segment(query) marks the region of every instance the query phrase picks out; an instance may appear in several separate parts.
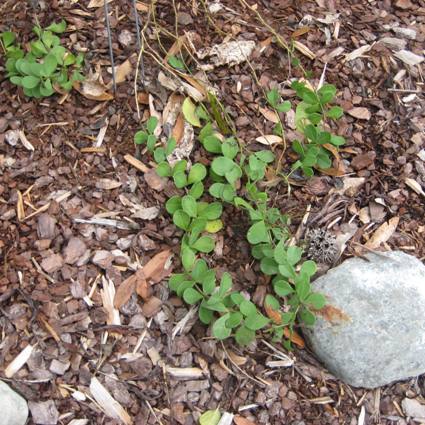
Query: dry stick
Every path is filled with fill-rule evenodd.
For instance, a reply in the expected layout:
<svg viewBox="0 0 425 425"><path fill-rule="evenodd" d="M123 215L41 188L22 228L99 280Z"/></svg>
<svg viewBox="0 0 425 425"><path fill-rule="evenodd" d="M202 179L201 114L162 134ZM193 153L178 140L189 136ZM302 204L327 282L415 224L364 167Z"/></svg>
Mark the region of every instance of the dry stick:
<svg viewBox="0 0 425 425"><path fill-rule="evenodd" d="M113 84L114 93L116 93L116 83L115 72L114 57L112 45L111 29L110 28L109 15L108 4L107 0L104 0L104 8L105 20L107 29L107 33L109 49L109 54L111 63Z"/></svg>

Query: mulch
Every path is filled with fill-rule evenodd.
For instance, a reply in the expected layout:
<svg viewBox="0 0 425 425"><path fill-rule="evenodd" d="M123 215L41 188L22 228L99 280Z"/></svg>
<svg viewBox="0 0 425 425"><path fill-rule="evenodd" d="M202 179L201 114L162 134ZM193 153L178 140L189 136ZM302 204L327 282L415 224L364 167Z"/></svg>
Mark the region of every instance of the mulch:
<svg viewBox="0 0 425 425"><path fill-rule="evenodd" d="M120 308L120 325L110 325L104 298L109 283L117 288L141 266L160 260L154 255L170 251L172 269L178 270L179 233L163 207L172 186L133 166L123 157L134 154L133 135L142 126L136 111L133 87L137 48L130 1L110 3L115 59L117 65L129 58L134 69L118 87L114 100L99 102L73 91L65 99L55 96L39 101L26 98L4 78L0 83L1 101L0 108L0 376L29 401L33 418L51 402L49 422L27 422L71 424L74 419L86 419L88 424L115 424L91 398L89 388L94 375L137 424L195 424L203 411L217 408L235 414L235 424L413 424L400 407L404 397L423 399L425 389L422 377L372 390L351 388L328 373L306 348L290 352L261 338L247 349L215 341L179 299L167 289L164 255L161 272L142 298L135 294ZM324 71L325 80L338 88L338 103L347 112L333 130L348 140L337 159L344 175L319 174L308 182L295 174L289 194L287 184L270 174L273 203L292 217L292 230L298 231L307 210L311 211L301 229L327 228L337 236L356 225L342 258L362 254L364 245L381 225L397 216L399 224L382 242L381 249L402 250L425 259L423 197L415 188L425 188L423 67L407 65L395 56L394 43L420 56L425 38L425 2L411 0L355 2L327 0L306 1L264 0L257 2L257 10L284 39L300 42L316 55L313 60L298 52L304 68L311 71L315 85ZM293 101L287 79L302 76L299 69L291 67L287 55L271 38L271 34L240 1L221 1L222 10L206 15L203 1L176 2L180 31L195 31L203 48L222 42L224 37L254 40L258 46L249 63L217 67L207 75L234 122L240 139L249 144L262 134L271 134L273 124L261 114L265 90L276 86ZM106 85L110 81L108 49L102 7L87 8L88 2L17 2L6 0L0 7L0 31L11 28L27 41L36 18L44 25L64 17L70 28L62 39L67 46L86 51L86 66L100 71ZM224 216L225 226L213 257L216 268L231 271L237 285L260 303L269 284L252 261L244 235L248 224L242 214L227 207ZM170 94L156 80L159 67L147 54L144 58L144 83L138 90L152 94L157 111L162 111ZM174 32L173 1L159 0L157 4L157 24ZM9 379L3 371L27 345L33 346L31 358ZM163 56L152 21L145 29L149 41ZM348 191L340 190L351 178L365 178L361 185ZM34 150L12 139L22 129ZM370 48L350 61L345 56L368 44ZM294 359L291 366L272 367L270 361ZM282 169L288 171L293 160L289 154L282 157ZM107 129L98 151L92 149L101 130ZM415 38L396 32L398 27L414 30ZM164 50L170 49L174 39L162 35ZM149 105L140 103L143 120L149 115ZM295 135L288 119L288 141ZM141 162L150 169L149 157L142 155ZM187 375L178 379L174 367ZM142 26L147 16L140 7ZM194 156L200 156L195 144Z"/></svg>

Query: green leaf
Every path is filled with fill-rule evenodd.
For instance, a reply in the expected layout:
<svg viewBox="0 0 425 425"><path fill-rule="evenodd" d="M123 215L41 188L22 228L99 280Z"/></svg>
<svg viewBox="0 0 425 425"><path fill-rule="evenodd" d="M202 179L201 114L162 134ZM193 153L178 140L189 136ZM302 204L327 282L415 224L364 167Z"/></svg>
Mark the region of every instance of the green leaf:
<svg viewBox="0 0 425 425"><path fill-rule="evenodd" d="M170 55L168 59L168 62L173 68L183 70L185 69L185 65L183 61L175 56L174 55Z"/></svg>
<svg viewBox="0 0 425 425"><path fill-rule="evenodd" d="M213 410L207 411L202 414L199 419L199 424L202 425L217 425L220 420L221 416L221 415L218 409Z"/></svg>
<svg viewBox="0 0 425 425"><path fill-rule="evenodd" d="M301 267L300 273L303 273L311 277L315 274L317 270L317 266L315 262L311 260L308 260L304 262Z"/></svg>
<svg viewBox="0 0 425 425"><path fill-rule="evenodd" d="M313 141L313 142L317 140L317 130L315 126L311 124L310 124L306 126L304 130L304 134L309 140Z"/></svg>
<svg viewBox="0 0 425 425"><path fill-rule="evenodd" d="M208 152L213 153L222 153L222 143L220 139L214 135L209 135L211 136L206 136L202 142L204 147Z"/></svg>
<svg viewBox="0 0 425 425"><path fill-rule="evenodd" d="M293 266L289 264L280 264L278 268L279 268L279 273L283 276L287 278L294 278L295 276L295 271Z"/></svg>
<svg viewBox="0 0 425 425"><path fill-rule="evenodd" d="M291 108L291 105L290 101L284 101L276 106L277 111L284 113L289 112Z"/></svg>
<svg viewBox="0 0 425 425"><path fill-rule="evenodd" d="M167 162L162 162L157 166L156 170L157 174L162 177L171 177L172 175L172 170L170 166Z"/></svg>
<svg viewBox="0 0 425 425"><path fill-rule="evenodd" d="M284 297L294 292L293 288L287 281L283 280L278 280L274 282L273 286L275 293L281 297Z"/></svg>
<svg viewBox="0 0 425 425"><path fill-rule="evenodd" d="M189 173L188 178L188 183L190 184L202 181L206 176L207 175L207 171L206 167L202 164L201 163L197 163L192 166Z"/></svg>
<svg viewBox="0 0 425 425"><path fill-rule="evenodd" d="M303 322L308 326L313 326L316 320L316 319L313 313L309 310L305 308L303 308L298 315L299 319Z"/></svg>
<svg viewBox="0 0 425 425"><path fill-rule="evenodd" d="M276 262L271 258L266 257L261 259L260 266L261 271L265 274L270 276L278 273L278 266Z"/></svg>
<svg viewBox="0 0 425 425"><path fill-rule="evenodd" d="M146 142L148 137L148 135L145 131L141 130L139 131L137 131L134 136L134 143L137 144L142 144Z"/></svg>
<svg viewBox="0 0 425 425"><path fill-rule="evenodd" d="M294 246L290 246L287 250L287 260L289 263L289 264L293 265L297 264L300 260L303 252L302 248Z"/></svg>
<svg viewBox="0 0 425 425"><path fill-rule="evenodd" d="M203 295L198 291L195 289L191 288L187 288L184 292L183 294L183 298L186 303L190 305L196 304L198 302L203 299Z"/></svg>
<svg viewBox="0 0 425 425"><path fill-rule="evenodd" d="M307 304L311 305L314 309L319 310L323 308L326 304L326 300L325 296L319 293L310 293L310 295L304 300L305 304Z"/></svg>
<svg viewBox="0 0 425 425"><path fill-rule="evenodd" d="M229 171L225 173L225 177L227 181L233 185L238 179L242 177L242 170L239 165L234 164L236 165Z"/></svg>
<svg viewBox="0 0 425 425"><path fill-rule="evenodd" d="M215 244L214 240L211 237L207 236L202 236L193 244L192 245L193 249L204 253L208 253L214 250Z"/></svg>
<svg viewBox="0 0 425 425"><path fill-rule="evenodd" d="M335 146L340 146L345 144L345 139L341 136L331 135L331 138L330 143Z"/></svg>
<svg viewBox="0 0 425 425"><path fill-rule="evenodd" d="M152 134L153 134L158 124L158 118L154 116L151 116L148 120L146 124L146 128L149 133Z"/></svg>
<svg viewBox="0 0 425 425"><path fill-rule="evenodd" d="M186 275L184 274L172 274L168 282L169 286L172 291L176 292L181 283L185 281L186 279Z"/></svg>
<svg viewBox="0 0 425 425"><path fill-rule="evenodd" d="M266 98L268 102L272 107L276 108L279 101L280 100L280 96L278 90L275 88L266 93Z"/></svg>
<svg viewBox="0 0 425 425"><path fill-rule="evenodd" d="M51 31L43 31L41 39L47 48L51 48L53 43L53 35Z"/></svg>
<svg viewBox="0 0 425 425"><path fill-rule="evenodd" d="M174 214L177 210L181 209L181 197L176 195L172 197L166 202L165 208L169 214Z"/></svg>
<svg viewBox="0 0 425 425"><path fill-rule="evenodd" d="M301 301L305 301L305 300L310 293L311 291L311 287L308 276L303 275L299 275L296 284L296 292L300 300Z"/></svg>
<svg viewBox="0 0 425 425"><path fill-rule="evenodd" d="M221 147L222 152L224 156L230 159L234 159L235 158L239 151L239 146L237 142L234 138L230 138L225 140Z"/></svg>
<svg viewBox="0 0 425 425"><path fill-rule="evenodd" d="M320 100L322 104L328 103L333 100L335 96L337 91L335 86L330 84L325 84L319 89L317 93L319 96Z"/></svg>
<svg viewBox="0 0 425 425"><path fill-rule="evenodd" d="M268 294L265 298L264 305L267 306L271 307L273 310L278 311L280 308L280 304L278 300L273 296Z"/></svg>
<svg viewBox="0 0 425 425"><path fill-rule="evenodd" d="M47 54L48 52L41 40L36 40L38 41L33 42L30 44L31 48L31 53L37 57L40 57Z"/></svg>
<svg viewBox="0 0 425 425"><path fill-rule="evenodd" d="M246 317L244 323L247 328L256 331L265 327L270 321L269 319L260 313L256 312L258 313Z"/></svg>
<svg viewBox="0 0 425 425"><path fill-rule="evenodd" d="M235 335L235 339L238 344L242 346L245 346L251 343L255 338L255 332L251 330L244 326L242 326L236 331Z"/></svg>
<svg viewBox="0 0 425 425"><path fill-rule="evenodd" d="M257 308L254 303L248 300L244 299L239 305L240 312L245 316L250 316L257 313Z"/></svg>
<svg viewBox="0 0 425 425"><path fill-rule="evenodd" d="M147 140L147 148L150 152L154 152L153 151L155 147L156 142L157 144L157 139L155 135L151 134L149 134Z"/></svg>
<svg viewBox="0 0 425 425"><path fill-rule="evenodd" d="M212 170L219 176L223 176L232 169L235 165L235 163L230 159L226 157L221 156L214 159L211 165Z"/></svg>
<svg viewBox="0 0 425 425"><path fill-rule="evenodd" d="M160 163L165 161L166 159L165 149L163 147L159 147L155 149L154 154L154 158L155 162L159 164ZM170 168L171 170L171 167Z"/></svg>
<svg viewBox="0 0 425 425"><path fill-rule="evenodd" d="M11 77L10 78L10 82L18 86L22 86L22 77L17 76L13 76Z"/></svg>
<svg viewBox="0 0 425 425"><path fill-rule="evenodd" d="M215 321L212 327L212 335L219 340L223 340L227 338L231 335L231 328L226 327L226 323L230 316L230 315L228 312Z"/></svg>
<svg viewBox="0 0 425 425"><path fill-rule="evenodd" d="M274 161L275 157L274 153L270 151L266 150L263 150L255 153L255 157L256 157L263 162L268 163L270 163Z"/></svg>
<svg viewBox="0 0 425 425"><path fill-rule="evenodd" d="M62 19L59 23L53 23L47 27L45 29L59 34L64 32L66 29L66 21Z"/></svg>
<svg viewBox="0 0 425 425"><path fill-rule="evenodd" d="M180 189L186 186L187 184L187 177L185 173L186 172L180 171L174 172L174 169L173 172L173 179L176 186L176 187Z"/></svg>
<svg viewBox="0 0 425 425"><path fill-rule="evenodd" d="M231 313L229 318L226 322L226 327L233 329L234 328L238 326L239 326L243 319L243 317L241 313L239 312L234 312L232 313Z"/></svg>
<svg viewBox="0 0 425 425"><path fill-rule="evenodd" d="M176 163L175 164L173 170L173 174L177 172L186 171L187 163L187 161L185 160L181 160Z"/></svg>
<svg viewBox="0 0 425 425"><path fill-rule="evenodd" d="M170 137L167 141L166 147L165 150L167 156L173 153L173 152L176 147L177 143L174 137Z"/></svg>
<svg viewBox="0 0 425 425"><path fill-rule="evenodd" d="M213 293L216 287L216 281L215 272L212 268L204 273L201 280L202 280L202 289L205 294L210 295Z"/></svg>
<svg viewBox="0 0 425 425"><path fill-rule="evenodd" d="M199 118L196 113L196 107L195 105L189 97L187 97L184 101L182 106L182 110L185 120L192 125L196 127L200 127L201 125Z"/></svg>
<svg viewBox="0 0 425 425"><path fill-rule="evenodd" d="M328 110L326 114L328 117L335 120L341 118L343 115L343 110L341 107L337 106L334 106Z"/></svg>
<svg viewBox="0 0 425 425"><path fill-rule="evenodd" d="M234 293L230 294L230 298L234 304L239 305L244 301L246 300L244 296L238 292L232 292Z"/></svg>
<svg viewBox="0 0 425 425"><path fill-rule="evenodd" d="M190 227L189 244L193 244L198 238L201 233L205 230L206 224L207 223L205 219L201 219L197 218L192 221Z"/></svg>
<svg viewBox="0 0 425 425"><path fill-rule="evenodd" d="M190 217L197 217L197 203L195 199L191 195L187 195L182 198L182 208L185 213Z"/></svg>
<svg viewBox="0 0 425 425"><path fill-rule="evenodd" d="M223 227L223 222L219 219L215 220L212 220L208 221L206 226L205 229L207 232L212 233L216 233L220 231Z"/></svg>
<svg viewBox="0 0 425 425"><path fill-rule="evenodd" d="M248 241L252 244L257 244L263 242L268 242L269 240L269 236L266 225L264 221L258 221L258 222L252 225L249 229L247 233L247 237Z"/></svg>
<svg viewBox="0 0 425 425"><path fill-rule="evenodd" d="M21 83L23 87L28 89L32 89L39 85L40 81L40 79L36 77L32 76L26 76L22 78Z"/></svg>
<svg viewBox="0 0 425 425"><path fill-rule="evenodd" d="M200 198L203 195L204 191L204 186L202 182L200 181L193 184L189 191L189 195L190 195L196 199Z"/></svg>
<svg viewBox="0 0 425 425"><path fill-rule="evenodd" d="M191 274L194 279L198 282L202 282L202 277L208 270L208 266L205 260L203 259L198 259L196 262Z"/></svg>
<svg viewBox="0 0 425 425"><path fill-rule="evenodd" d="M182 249L181 253L181 257L183 266L186 271L191 271L194 265L195 260L196 256L194 252L188 247L186 247Z"/></svg>
<svg viewBox="0 0 425 425"><path fill-rule="evenodd" d="M1 32L0 36L6 49L13 44L16 38L16 36L13 32L7 31L2 33Z"/></svg>
<svg viewBox="0 0 425 425"><path fill-rule="evenodd" d="M188 214L183 210L178 209L180 210L175 211L173 215L173 221L176 226L184 230L187 230L189 226L190 222L190 218Z"/></svg>
<svg viewBox="0 0 425 425"><path fill-rule="evenodd" d="M209 325L213 319L214 315L214 312L211 310L209 310L204 307L200 306L198 314L201 322L207 325Z"/></svg>
<svg viewBox="0 0 425 425"><path fill-rule="evenodd" d="M222 204L218 202L213 202L209 204L208 204L205 209L202 210L202 212L199 212L199 216L208 220L213 220L217 219L221 216L222 212Z"/></svg>
<svg viewBox="0 0 425 425"><path fill-rule="evenodd" d="M226 272L223 274L221 278L218 294L221 298L222 297L232 288L232 279L230 274Z"/></svg>

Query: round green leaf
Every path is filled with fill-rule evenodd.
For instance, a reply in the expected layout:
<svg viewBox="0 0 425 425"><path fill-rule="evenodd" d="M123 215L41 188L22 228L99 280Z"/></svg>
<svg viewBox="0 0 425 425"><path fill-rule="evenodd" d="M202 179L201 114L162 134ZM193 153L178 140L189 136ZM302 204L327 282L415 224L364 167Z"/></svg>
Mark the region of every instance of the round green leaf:
<svg viewBox="0 0 425 425"><path fill-rule="evenodd" d="M206 176L207 172L206 168L203 164L199 163L196 164L191 167L188 177L188 183L190 184L198 182L201 182Z"/></svg>
<svg viewBox="0 0 425 425"><path fill-rule="evenodd" d="M153 134L158 124L158 118L154 116L151 116L148 120L146 124L146 128L149 133Z"/></svg>
<svg viewBox="0 0 425 425"><path fill-rule="evenodd" d="M264 221L258 221L258 222L252 225L249 229L247 233L247 237L248 241L252 244L257 244L263 242L267 242L269 241L269 237L268 233L267 228Z"/></svg>
<svg viewBox="0 0 425 425"><path fill-rule="evenodd" d="M55 71L58 64L56 59L54 55L50 54L45 57L42 66L44 76L48 76L52 75L54 71Z"/></svg>
<svg viewBox="0 0 425 425"><path fill-rule="evenodd" d="M221 415L218 409L213 410L207 411L202 414L199 419L199 424L202 425L217 425L220 420L221 416Z"/></svg>
<svg viewBox="0 0 425 425"><path fill-rule="evenodd" d="M289 246L287 250L287 260L289 264L293 265L297 264L300 260L303 252L302 248L295 246Z"/></svg>
<svg viewBox="0 0 425 425"><path fill-rule="evenodd" d="M176 186L176 187L180 189L186 186L187 184L187 177L184 171L176 171L178 172L173 171L173 177L174 183Z"/></svg>
<svg viewBox="0 0 425 425"><path fill-rule="evenodd" d="M235 312L231 313L229 318L226 322L226 327L234 329L232 328L239 326L242 321L243 317L241 313L239 312Z"/></svg>
<svg viewBox="0 0 425 425"><path fill-rule="evenodd" d="M209 135L204 138L202 143L204 147L208 152L213 153L222 153L222 144L221 140L217 137L213 135Z"/></svg>
<svg viewBox="0 0 425 425"><path fill-rule="evenodd" d="M203 295L200 292L193 288L189 288L185 290L183 294L183 298L186 303L190 305L196 304L198 302L203 299Z"/></svg>
<svg viewBox="0 0 425 425"><path fill-rule="evenodd" d="M221 216L222 212L222 204L218 202L214 202L207 205L206 208L201 211L199 211L199 216L208 220L213 220L217 219Z"/></svg>
<svg viewBox="0 0 425 425"><path fill-rule="evenodd" d="M26 76L22 78L21 82L23 87L28 89L32 89L36 87L40 82L40 79L36 77L32 76Z"/></svg>
<svg viewBox="0 0 425 425"><path fill-rule="evenodd" d="M177 210L181 209L181 197L176 195L176 196L171 197L166 203L165 207L168 213L170 214L174 214Z"/></svg>
<svg viewBox="0 0 425 425"><path fill-rule="evenodd" d="M244 326L240 326L242 327L238 328L235 334L235 339L238 344L242 346L245 346L251 343L255 338L255 332L251 330Z"/></svg>
<svg viewBox="0 0 425 425"><path fill-rule="evenodd" d="M211 237L207 236L203 236L197 240L193 245L192 243L192 248L196 250L204 253L208 253L214 250L215 244L214 240Z"/></svg>
<svg viewBox="0 0 425 425"><path fill-rule="evenodd" d="M134 136L134 143L137 144L142 144L146 142L148 137L148 134L145 132L141 130L137 132L136 132Z"/></svg>
<svg viewBox="0 0 425 425"><path fill-rule="evenodd" d="M182 208L185 213L190 217L194 217L193 218L197 217L197 203L195 199L195 198L190 195L187 195L182 198Z"/></svg>
<svg viewBox="0 0 425 425"><path fill-rule="evenodd" d="M244 323L247 328L252 330L255 331L264 328L270 321L269 319L260 313L256 313L251 315L245 318L245 319Z"/></svg>
<svg viewBox="0 0 425 425"><path fill-rule="evenodd" d="M271 307L273 310L278 311L280 308L280 304L278 300L273 296L268 294L265 298L264 305L267 306Z"/></svg>
<svg viewBox="0 0 425 425"><path fill-rule="evenodd" d="M273 288L277 295L284 297L294 292L293 288L287 281L283 280L279 280L275 282L274 283Z"/></svg>
<svg viewBox="0 0 425 425"><path fill-rule="evenodd" d="M305 303L311 305L314 309L319 310L323 308L326 304L326 300L325 296L319 293L312 293L306 298Z"/></svg>
<svg viewBox="0 0 425 425"><path fill-rule="evenodd" d="M172 170L170 166L166 161L159 163L156 169L157 174L162 177L170 177L172 174Z"/></svg>
<svg viewBox="0 0 425 425"><path fill-rule="evenodd" d="M191 271L194 265L195 260L196 256L194 252L188 247L186 247L182 249L181 253L181 257L183 266L186 271Z"/></svg>
<svg viewBox="0 0 425 425"><path fill-rule="evenodd" d="M248 300L244 299L239 305L240 312L245 316L249 316L257 313L257 308L255 305L255 304Z"/></svg>
<svg viewBox="0 0 425 425"><path fill-rule="evenodd" d="M196 127L200 127L201 125L199 118L196 113L196 107L195 105L189 97L187 97L184 101L182 106L182 110L185 120L192 125Z"/></svg>
<svg viewBox="0 0 425 425"><path fill-rule="evenodd" d="M198 182L193 184L189 191L189 194L196 199L200 198L203 195L204 191L204 186L202 182L200 181Z"/></svg>
<svg viewBox="0 0 425 425"><path fill-rule="evenodd" d="M198 314L201 322L207 325L209 325L211 322L214 316L214 312L211 310L209 310L201 306L200 306Z"/></svg>
<svg viewBox="0 0 425 425"><path fill-rule="evenodd" d="M184 230L187 230L189 226L190 222L190 218L188 214L183 210L178 210L174 212L173 217L173 221L176 226Z"/></svg>
<svg viewBox="0 0 425 425"><path fill-rule="evenodd" d="M306 308L303 308L298 315L299 319L303 322L308 326L313 326L316 320L316 319L314 315L311 311Z"/></svg>
<svg viewBox="0 0 425 425"><path fill-rule="evenodd" d="M235 164L231 159L224 157L218 157L213 160L213 161L211 165L212 170L219 176L223 176L232 169L235 165Z"/></svg>
<svg viewBox="0 0 425 425"><path fill-rule="evenodd" d="M225 314L215 321L212 327L212 332L213 336L219 340L223 340L227 338L231 335L231 328L226 327L226 323L230 316L230 315L231 314L227 313Z"/></svg>
<svg viewBox="0 0 425 425"><path fill-rule="evenodd" d="M301 266L301 273L305 273L306 274L310 277L314 275L315 274L317 270L317 266L315 262L311 260L306 260Z"/></svg>

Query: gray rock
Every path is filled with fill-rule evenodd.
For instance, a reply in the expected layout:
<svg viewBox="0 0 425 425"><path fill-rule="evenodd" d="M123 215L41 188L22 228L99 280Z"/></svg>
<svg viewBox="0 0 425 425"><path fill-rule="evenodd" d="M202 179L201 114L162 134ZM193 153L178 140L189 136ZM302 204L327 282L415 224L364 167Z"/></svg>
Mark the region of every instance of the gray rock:
<svg viewBox="0 0 425 425"><path fill-rule="evenodd" d="M56 425L58 421L59 417L59 413L54 402L51 400L41 402L35 402L29 401L28 405L31 412L32 418L35 424L44 425Z"/></svg>
<svg viewBox="0 0 425 425"><path fill-rule="evenodd" d="M305 331L305 335L310 345L318 357L332 373L347 383L356 387L373 388L421 374L425 372L425 266L417 258L399 251L366 255L369 262L357 257L349 259L316 280L313 284L314 290L323 293L327 298L329 303L319 314L315 326Z"/></svg>
<svg viewBox="0 0 425 425"><path fill-rule="evenodd" d="M11 389L7 384L0 380L0 401L1 423L9 425L25 425L28 415L28 407L25 399Z"/></svg>

